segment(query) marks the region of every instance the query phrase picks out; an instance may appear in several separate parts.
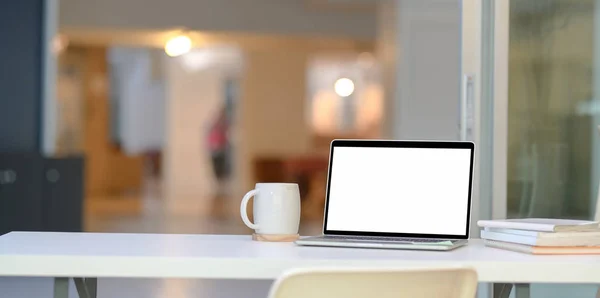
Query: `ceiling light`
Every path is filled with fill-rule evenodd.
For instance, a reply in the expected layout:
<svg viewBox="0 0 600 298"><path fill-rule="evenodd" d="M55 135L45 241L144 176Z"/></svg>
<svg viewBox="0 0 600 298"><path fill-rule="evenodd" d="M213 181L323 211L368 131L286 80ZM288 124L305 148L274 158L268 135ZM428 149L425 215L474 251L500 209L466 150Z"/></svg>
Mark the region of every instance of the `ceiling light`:
<svg viewBox="0 0 600 298"><path fill-rule="evenodd" d="M192 46L192 42L189 37L184 35L180 35L169 40L165 45L165 53L169 56L174 57L182 55L187 53L191 50Z"/></svg>

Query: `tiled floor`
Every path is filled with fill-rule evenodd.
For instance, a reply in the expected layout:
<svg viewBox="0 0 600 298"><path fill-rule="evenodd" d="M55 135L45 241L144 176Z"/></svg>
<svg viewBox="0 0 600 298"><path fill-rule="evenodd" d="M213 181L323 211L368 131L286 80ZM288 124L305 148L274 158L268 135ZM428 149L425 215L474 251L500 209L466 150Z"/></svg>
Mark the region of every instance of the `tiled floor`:
<svg viewBox="0 0 600 298"><path fill-rule="evenodd" d="M114 279L108 278L98 280L98 298L198 298L210 297L221 298L237 297L242 298L263 298L267 296L272 281L216 280L157 279ZM50 278L0 278L0 297L5 298L52 298L53 282ZM74 285L71 283L70 297L77 297Z"/></svg>
<svg viewBox="0 0 600 298"><path fill-rule="evenodd" d="M115 198L92 198L95 200L96 210L88 210L86 217L85 230L91 232L155 233L202 234L250 234L251 230L244 225L239 216L239 200L225 198L220 200L202 199L173 199L167 200L151 194L146 194L140 204L126 202L136 199L131 197ZM322 226L322 221L309 221L303 220L300 229L301 235L311 235L320 233ZM101 207L102 205L125 206L120 208Z"/></svg>

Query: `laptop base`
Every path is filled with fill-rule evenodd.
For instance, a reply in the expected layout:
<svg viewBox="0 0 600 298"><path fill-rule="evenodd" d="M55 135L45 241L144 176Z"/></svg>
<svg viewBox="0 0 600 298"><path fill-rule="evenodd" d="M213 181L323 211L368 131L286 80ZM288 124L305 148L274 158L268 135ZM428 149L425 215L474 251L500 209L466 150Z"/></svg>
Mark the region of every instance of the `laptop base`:
<svg viewBox="0 0 600 298"><path fill-rule="evenodd" d="M375 239L367 241L334 237L319 236L317 237L306 237L295 241L296 245L307 246L336 247L359 248L397 249L402 250L419 250L442 251L447 251L452 250L467 244L468 240L458 240L446 241L438 243L433 242L431 243L420 242L422 243L412 242L408 242L400 240L396 241L379 241Z"/></svg>

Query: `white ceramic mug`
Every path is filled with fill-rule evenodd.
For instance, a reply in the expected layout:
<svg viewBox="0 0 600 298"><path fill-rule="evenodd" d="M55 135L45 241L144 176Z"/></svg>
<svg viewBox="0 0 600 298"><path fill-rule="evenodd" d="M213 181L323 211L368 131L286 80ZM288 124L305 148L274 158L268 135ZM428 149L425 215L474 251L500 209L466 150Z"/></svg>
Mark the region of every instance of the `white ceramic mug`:
<svg viewBox="0 0 600 298"><path fill-rule="evenodd" d="M250 228L255 230L255 234L272 235L293 235L298 234L299 228L301 210L299 188L297 184L289 183L257 183L254 189L250 191L243 197L240 208L240 211L243 222ZM249 201L254 195L254 201L253 208L254 224L249 219L247 213L247 205Z"/></svg>

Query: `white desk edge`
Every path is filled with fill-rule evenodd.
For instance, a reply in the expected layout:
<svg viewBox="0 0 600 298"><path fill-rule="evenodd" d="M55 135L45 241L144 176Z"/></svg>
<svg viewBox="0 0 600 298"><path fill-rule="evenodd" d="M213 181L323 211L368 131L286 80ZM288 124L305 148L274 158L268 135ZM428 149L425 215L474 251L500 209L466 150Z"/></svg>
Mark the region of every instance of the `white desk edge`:
<svg viewBox="0 0 600 298"><path fill-rule="evenodd" d="M245 279L274 279L288 269L314 267L415 268L470 266L477 270L480 282L533 283L600 283L600 256L532 256L485 247L480 240L474 240L466 247L448 252L418 252L331 248L320 248L298 247L291 244L256 243L250 240L250 236L134 234L49 233L10 233L0 237L0 276L77 277L168 278ZM152 243L157 245L138 255L120 253L119 241L103 244L106 254L94 253L99 242L111 241L131 239L130 253ZM36 245L36 238L44 247L27 247ZM82 243L77 241L88 242L95 238L97 243ZM136 239L145 239L136 245ZM66 245L61 240L70 239ZM70 247L79 242L80 247ZM235 249L229 246L242 246Z"/></svg>

